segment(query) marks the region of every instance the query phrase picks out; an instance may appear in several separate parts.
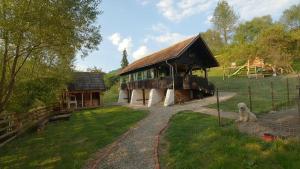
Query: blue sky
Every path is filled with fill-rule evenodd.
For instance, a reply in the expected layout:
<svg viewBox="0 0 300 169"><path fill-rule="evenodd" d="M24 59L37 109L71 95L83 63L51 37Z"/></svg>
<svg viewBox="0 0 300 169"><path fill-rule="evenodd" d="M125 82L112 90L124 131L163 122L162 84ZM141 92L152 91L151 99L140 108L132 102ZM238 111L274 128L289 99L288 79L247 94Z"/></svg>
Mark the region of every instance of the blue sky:
<svg viewBox="0 0 300 169"><path fill-rule="evenodd" d="M100 7L104 13L98 17L97 24L101 24L101 33L103 40L99 46L99 49L92 52L84 59L78 57L75 63L76 69L84 71L89 67L98 67L107 72L119 68L122 55L122 51L125 47L128 51L130 63L137 59L141 58L146 55L166 47L176 42L205 31L211 27L210 19L217 4L218 0L102 0ZM271 15L275 21L278 19L284 10L295 4L300 3L300 0L228 0L228 3L233 7L235 11L240 17L239 22L243 22L251 19L256 16Z"/></svg>

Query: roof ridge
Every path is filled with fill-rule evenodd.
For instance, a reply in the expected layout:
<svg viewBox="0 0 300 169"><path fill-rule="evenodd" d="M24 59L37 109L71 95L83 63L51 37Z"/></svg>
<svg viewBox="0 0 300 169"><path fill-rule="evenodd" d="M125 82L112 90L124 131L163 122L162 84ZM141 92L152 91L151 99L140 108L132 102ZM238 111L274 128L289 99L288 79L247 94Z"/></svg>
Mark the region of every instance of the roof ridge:
<svg viewBox="0 0 300 169"><path fill-rule="evenodd" d="M163 51L167 49L171 48L183 42L193 38L196 38L198 36L194 36L187 38L178 42L174 43L171 45L160 50L156 51L141 58L129 64L129 65L134 63L142 59L150 56Z"/></svg>

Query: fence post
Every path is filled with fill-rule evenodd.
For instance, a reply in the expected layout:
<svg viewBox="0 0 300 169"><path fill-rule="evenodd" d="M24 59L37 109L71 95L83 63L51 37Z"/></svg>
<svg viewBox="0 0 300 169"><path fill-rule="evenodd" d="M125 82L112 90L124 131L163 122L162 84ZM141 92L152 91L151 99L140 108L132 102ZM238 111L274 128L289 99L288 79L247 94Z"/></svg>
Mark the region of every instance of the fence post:
<svg viewBox="0 0 300 169"><path fill-rule="evenodd" d="M289 81L287 77L286 81L287 93L287 100L288 106L290 102L289 93Z"/></svg>
<svg viewBox="0 0 300 169"><path fill-rule="evenodd" d="M145 89L142 89L143 99L143 105L147 104L145 102ZM175 104L175 99L174 102Z"/></svg>
<svg viewBox="0 0 300 169"><path fill-rule="evenodd" d="M297 85L298 93L297 103L298 109L298 113L300 117L300 85Z"/></svg>
<svg viewBox="0 0 300 169"><path fill-rule="evenodd" d="M221 125L221 120L220 115L220 111L219 98L219 91L217 87L216 92L217 100L217 104L218 118L218 123L220 127Z"/></svg>
<svg viewBox="0 0 300 169"><path fill-rule="evenodd" d="M273 86L273 82L271 82L271 91L272 105L272 110L275 111L274 97L274 91Z"/></svg>
<svg viewBox="0 0 300 169"><path fill-rule="evenodd" d="M252 110L252 98L251 94L252 96L251 87L249 84L248 89L249 103L249 107L251 112Z"/></svg>
<svg viewBox="0 0 300 169"><path fill-rule="evenodd" d="M223 66L223 80L225 80L225 66Z"/></svg>

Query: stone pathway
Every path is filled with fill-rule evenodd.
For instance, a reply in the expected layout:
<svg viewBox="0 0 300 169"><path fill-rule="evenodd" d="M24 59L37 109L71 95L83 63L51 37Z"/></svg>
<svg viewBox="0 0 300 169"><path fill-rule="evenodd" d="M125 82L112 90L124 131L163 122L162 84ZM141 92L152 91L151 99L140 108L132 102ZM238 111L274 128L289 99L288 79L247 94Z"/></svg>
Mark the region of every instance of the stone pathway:
<svg viewBox="0 0 300 169"><path fill-rule="evenodd" d="M147 108L150 112L148 116L137 124L137 126L131 129L126 133L118 140L114 143L108 146L103 150L102 150L95 155L96 160L89 161L95 164L88 164L87 168L112 169L151 169L155 168L155 164L156 156L155 151L156 137L159 133L167 124L171 116L182 110L190 110L205 113L212 115L218 115L216 110L203 107L207 105L216 103L216 97L210 97L205 99L188 102L184 104L167 107L160 106L160 105L149 108ZM220 95L220 101L226 100L234 96L234 93L222 92ZM221 116L229 118L235 118L237 113L223 113L222 111ZM135 106L132 108L146 108L139 106Z"/></svg>

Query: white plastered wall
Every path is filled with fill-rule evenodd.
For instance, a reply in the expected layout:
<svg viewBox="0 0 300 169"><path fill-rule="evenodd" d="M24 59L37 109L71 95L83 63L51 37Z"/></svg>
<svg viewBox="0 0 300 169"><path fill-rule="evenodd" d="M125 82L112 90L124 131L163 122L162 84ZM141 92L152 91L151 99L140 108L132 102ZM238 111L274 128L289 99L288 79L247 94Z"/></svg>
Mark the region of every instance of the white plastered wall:
<svg viewBox="0 0 300 169"><path fill-rule="evenodd" d="M132 92L130 104L137 105L142 105L143 103L143 90L141 89L135 89L133 90L132 91ZM149 95L150 91L149 89L144 89L145 95L145 104L147 104L147 100L149 99Z"/></svg>
<svg viewBox="0 0 300 169"><path fill-rule="evenodd" d="M172 89L168 89L166 95L164 102L164 106L169 106L174 104L174 90Z"/></svg>
<svg viewBox="0 0 300 169"><path fill-rule="evenodd" d="M150 107L159 103L163 100L164 96L164 91L160 89L151 89L149 93L150 93L149 96L148 107Z"/></svg>
<svg viewBox="0 0 300 169"><path fill-rule="evenodd" d="M120 90L119 93L118 103L127 103L128 102L127 98L128 100L128 91L126 90Z"/></svg>

